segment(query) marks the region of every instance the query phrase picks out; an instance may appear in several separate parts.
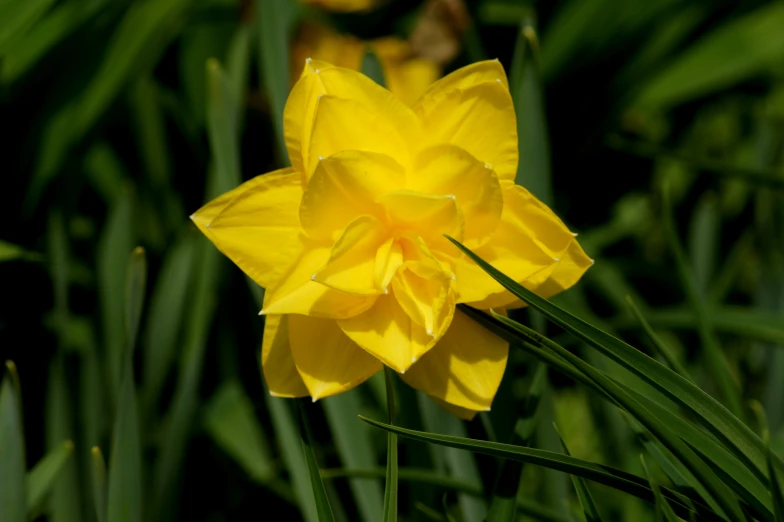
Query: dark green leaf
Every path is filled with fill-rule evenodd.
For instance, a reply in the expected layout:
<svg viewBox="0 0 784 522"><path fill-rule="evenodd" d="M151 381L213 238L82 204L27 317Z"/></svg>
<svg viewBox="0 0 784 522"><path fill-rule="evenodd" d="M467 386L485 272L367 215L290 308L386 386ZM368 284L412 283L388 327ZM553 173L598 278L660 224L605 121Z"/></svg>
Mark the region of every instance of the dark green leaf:
<svg viewBox="0 0 784 522"><path fill-rule="evenodd" d="M25 522L27 518L25 470L25 460L24 437L21 422L21 413L19 409L19 400L10 378L5 377L0 386L0 486L0 515L3 521L12 522Z"/></svg>
<svg viewBox="0 0 784 522"><path fill-rule="evenodd" d="M642 454L640 457L645 474L648 479L655 498L655 506L656 522L677 522L678 519L667 501L661 493L661 488L653 479L648 469L644 456Z"/></svg>
<svg viewBox="0 0 784 522"><path fill-rule="evenodd" d="M602 521L592 496L584 480L580 476L571 475L571 476L586 522L591 522ZM556 430L564 452L567 456L571 456L566 444L556 426ZM659 493L657 489L653 489L655 497Z"/></svg>
<svg viewBox="0 0 784 522"><path fill-rule="evenodd" d="M45 497L50 490L56 477L73 453L73 443L70 441L66 441L59 447L47 453L34 467L27 475L26 479L27 497L27 508L32 517L32 513L38 510Z"/></svg>
<svg viewBox="0 0 784 522"><path fill-rule="evenodd" d="M128 357L120 392L113 435L108 481L107 522L140 522L144 520L142 509L142 458L137 408L132 366Z"/></svg>
<svg viewBox="0 0 784 522"><path fill-rule="evenodd" d="M94 446L91 450L91 476L93 491L93 500L96 516L98 522L106 522L108 515L107 505L108 501L108 495L107 474L105 461L102 452L98 446Z"/></svg>
<svg viewBox="0 0 784 522"><path fill-rule="evenodd" d="M309 423L308 415L305 407L302 401L308 399L302 399L298 402L300 409L300 434L302 447L308 467L310 479L318 515L319 522L334 522L334 517L324 484L321 478L313 447L314 440Z"/></svg>
<svg viewBox="0 0 784 522"><path fill-rule="evenodd" d="M770 477L770 489L774 507L775 516L777 521L784 521L784 492L773 462L773 452L769 448L768 453L768 470Z"/></svg>
<svg viewBox="0 0 784 522"><path fill-rule="evenodd" d="M398 457L397 436L390 431L387 435L387 461L385 481L385 489L383 511L383 518L384 522L397 522L398 502ZM388 421L391 426L395 424L396 409L394 387L394 373L385 365L384 370L387 398Z"/></svg>

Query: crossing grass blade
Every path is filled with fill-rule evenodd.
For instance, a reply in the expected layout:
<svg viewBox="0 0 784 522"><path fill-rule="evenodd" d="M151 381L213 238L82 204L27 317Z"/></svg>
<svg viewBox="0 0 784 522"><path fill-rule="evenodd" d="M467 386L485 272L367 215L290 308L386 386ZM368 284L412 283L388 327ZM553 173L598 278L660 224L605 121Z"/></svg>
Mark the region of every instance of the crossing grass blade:
<svg viewBox="0 0 784 522"><path fill-rule="evenodd" d="M741 461L704 432L636 390L616 381L610 377L613 382L650 412L653 417L679 437L720 477L746 502L745 507L763 520L771 520L772 514L766 486ZM508 320L503 322L484 313L465 307L463 309L468 315L510 342L514 345L524 349L542 361L597 392L613 402L617 402L615 396L607 389L555 353L546 350L544 346L553 348L558 353L563 353L564 349L555 343L518 324ZM703 486L685 467L682 482L675 482L679 492L686 494L690 499L702 502L699 498L706 499L709 506L715 511L720 512L722 508L712 498ZM651 436L645 432L645 438L650 440Z"/></svg>
<svg viewBox="0 0 784 522"><path fill-rule="evenodd" d="M71 441L65 441L61 446L47 453L27 474L26 480L27 502L27 508L30 518L33 518L33 514L38 512L45 497L50 491L55 479L65 464L72 457L74 446Z"/></svg>
<svg viewBox="0 0 784 522"><path fill-rule="evenodd" d="M773 464L773 452L769 448L767 464L770 477L770 489L774 507L775 518L777 522L784 521L784 490L782 490L782 485L779 479L778 473Z"/></svg>
<svg viewBox="0 0 784 522"><path fill-rule="evenodd" d="M25 461L24 438L17 394L10 377L6 376L0 386L0 484L4 485L0 489L0 515L3 521L14 522L25 522L27 518L25 470Z"/></svg>
<svg viewBox="0 0 784 522"><path fill-rule="evenodd" d="M678 519L674 512L661 493L661 490L659 486L653 479L650 473L645 459L643 455L640 455L642 466L646 476L648 479L655 498L655 518L656 522L678 522Z"/></svg>
<svg viewBox="0 0 784 522"><path fill-rule="evenodd" d="M300 434L302 449L304 453L307 464L319 522L333 522L335 520L330 502L319 470L314 451L314 439L309 422L307 411L303 401L308 399L302 399L298 401L300 417Z"/></svg>
<svg viewBox="0 0 784 522"><path fill-rule="evenodd" d="M576 475L614 488L652 503L654 498L647 480L627 472L607 466L548 451L511 445L418 431L391 425L360 416L362 420L381 429L393 432L403 437L433 444L470 451L495 457L514 460L541 466ZM670 499L679 515L687 519L693 511L683 503L678 494L664 487L663 494ZM696 515L698 520L724 520L722 517L698 504Z"/></svg>
<svg viewBox="0 0 784 522"><path fill-rule="evenodd" d="M663 216L665 236L675 258L677 271L688 302L694 310L697 321L697 328L702 343L703 355L711 371L711 376L720 392L725 404L736 417L740 417L742 413L741 395L738 383L732 373L725 354L719 345L709 317L709 311L704 293L700 288L694 272L690 265L678 236L670 202L669 192L666 188L663 195Z"/></svg>
<svg viewBox="0 0 784 522"><path fill-rule="evenodd" d="M451 241L500 284L533 308L541 312L555 323L629 370L648 383L695 416L697 420L743 462L747 464L761 479L766 480L765 445L754 432L724 406L696 385L619 339L595 327L530 291L506 276L457 241ZM777 465L783 465L779 459L774 459Z"/></svg>
<svg viewBox="0 0 784 522"><path fill-rule="evenodd" d="M398 502L398 455L397 436L391 432L387 434L387 460L385 480L385 489L383 511L383 518L384 522L397 522ZM388 421L390 425L395 425L396 410L394 386L394 375L391 369L385 366L384 370L387 398Z"/></svg>
<svg viewBox="0 0 784 522"><path fill-rule="evenodd" d="M658 354L662 356L667 362L671 369L676 372L689 381L695 382L683 365L678 360L661 338L655 332L645 318L630 296L626 296L626 300L634 316L639 322Z"/></svg>
<svg viewBox="0 0 784 522"><path fill-rule="evenodd" d="M586 522L600 522L601 518L599 514L593 498L584 480L580 477L571 474L572 481L585 517ZM554 426L564 452L567 456L571 456L567 446L556 426ZM657 489L652 489L655 497L658 493Z"/></svg>
<svg viewBox="0 0 784 522"><path fill-rule="evenodd" d="M487 517L487 522L512 522L516 514L518 501L517 496L523 469L522 463L511 460L503 460L498 473ZM540 364L536 369L521 412L514 428L511 444L522 446L528 446L535 433L536 423L536 415L543 392L547 384L546 365Z"/></svg>

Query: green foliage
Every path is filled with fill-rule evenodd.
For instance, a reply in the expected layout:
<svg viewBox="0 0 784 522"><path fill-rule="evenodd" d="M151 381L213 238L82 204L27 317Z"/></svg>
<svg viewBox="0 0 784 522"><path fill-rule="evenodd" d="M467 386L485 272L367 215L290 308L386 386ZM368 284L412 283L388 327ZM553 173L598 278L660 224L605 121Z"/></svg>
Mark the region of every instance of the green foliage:
<svg viewBox="0 0 784 522"><path fill-rule="evenodd" d="M653 1L470 2L454 28L415 2L388 2L370 13L337 14L292 0L57 0L0 0L0 126L4 131L4 203L0 209L0 353L11 362L0 384L0 520L74 522L251 520L281 512L280 520L444 521L589 520L784 520L784 414L780 404L784 391L784 152L784 6L772 0L742 3ZM577 286L546 300L464 251L529 307L494 315L460 305L465 313L511 343L506 374L490 411L464 423L387 372L346 393L294 410L293 401L269 395L259 369L263 293L195 231L187 216L206 202L258 174L287 166L282 116L292 80L304 65L292 61L306 21L327 25L367 40L392 35L412 35L413 53L432 57L458 46L445 72L484 57L498 57L508 72L517 121L520 154L516 181L555 209L596 262ZM383 57L367 51L360 67L379 84L385 85ZM572 454L558 451L565 439Z"/></svg>

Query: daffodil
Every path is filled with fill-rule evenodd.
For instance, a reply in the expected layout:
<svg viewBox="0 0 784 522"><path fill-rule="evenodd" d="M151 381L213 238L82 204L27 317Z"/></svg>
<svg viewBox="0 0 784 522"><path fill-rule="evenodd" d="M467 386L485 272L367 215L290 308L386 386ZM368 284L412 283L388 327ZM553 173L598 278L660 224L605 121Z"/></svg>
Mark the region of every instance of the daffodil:
<svg viewBox="0 0 784 522"><path fill-rule="evenodd" d="M299 30L292 48L292 61L298 78L301 65L306 58L311 57L316 60L328 62L336 66L359 70L366 49L370 48L379 58L389 90L408 105L413 105L425 91L441 74L441 67L433 60L416 56L408 42L398 37L384 37L365 42L350 35L340 34L325 26L306 22Z"/></svg>
<svg viewBox="0 0 784 522"><path fill-rule="evenodd" d="M516 120L504 70L497 61L485 61L461 69L432 84L412 108L359 72L310 59L289 97L284 114L285 139L292 167L256 177L213 201L191 216L200 229L253 280L266 289L262 314L266 315L262 354L263 373L273 396L322 398L354 388L387 365L411 385L462 417L469 418L476 412L489 410L507 362L508 345L455 308L459 302L483 310L521 306L519 301L460 252L445 236L457 239L521 284L547 297L572 286L592 263L562 221L524 188L514 184L518 160Z"/></svg>

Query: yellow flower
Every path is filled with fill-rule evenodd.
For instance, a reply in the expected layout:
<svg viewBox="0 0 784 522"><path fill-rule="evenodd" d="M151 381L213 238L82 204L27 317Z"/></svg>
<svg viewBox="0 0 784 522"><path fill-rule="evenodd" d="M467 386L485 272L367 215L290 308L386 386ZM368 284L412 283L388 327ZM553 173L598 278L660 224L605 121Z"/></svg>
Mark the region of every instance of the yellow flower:
<svg viewBox="0 0 784 522"><path fill-rule="evenodd" d="M385 37L366 42L349 35L341 34L321 25L305 23L300 29L292 49L292 63L297 65L291 68L296 72L296 80L299 76L299 66L308 58L328 62L336 66L359 70L366 49L368 45L378 57L382 67L389 90L408 105L413 105L425 91L441 74L441 68L435 61L415 56L410 44L405 40L395 37Z"/></svg>
<svg viewBox="0 0 784 522"><path fill-rule="evenodd" d="M259 176L214 200L191 217L217 247L266 290L263 312L266 318L262 355L263 369L271 394L286 397L310 396L315 400L351 389L381 369L383 363L398 372L408 384L426 393L463 418L489 409L504 372L509 345L455 309L459 302L481 309L520 306L520 302L461 253L444 235L455 237L506 274L546 297L572 286L591 264L572 234L549 208L513 182L518 162L516 120L505 74L498 61L481 62L461 69L434 83L412 108L359 72L310 60L288 99L284 115L285 138L292 167Z"/></svg>

